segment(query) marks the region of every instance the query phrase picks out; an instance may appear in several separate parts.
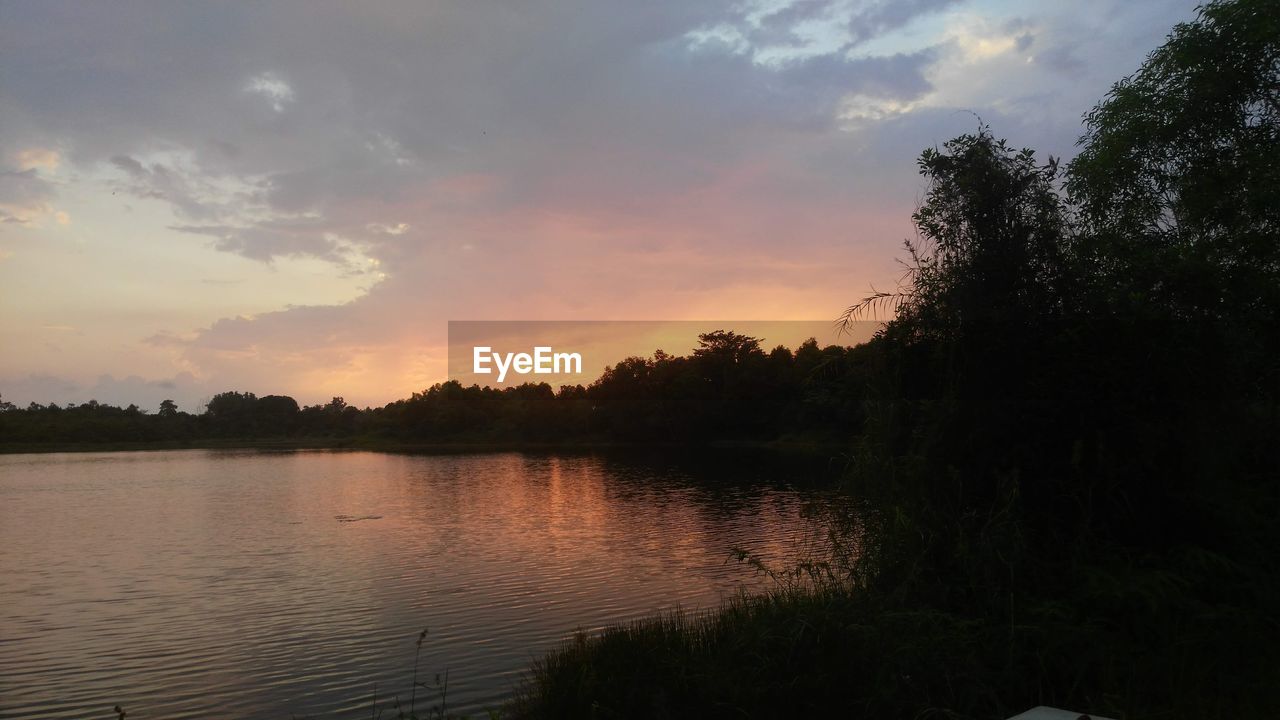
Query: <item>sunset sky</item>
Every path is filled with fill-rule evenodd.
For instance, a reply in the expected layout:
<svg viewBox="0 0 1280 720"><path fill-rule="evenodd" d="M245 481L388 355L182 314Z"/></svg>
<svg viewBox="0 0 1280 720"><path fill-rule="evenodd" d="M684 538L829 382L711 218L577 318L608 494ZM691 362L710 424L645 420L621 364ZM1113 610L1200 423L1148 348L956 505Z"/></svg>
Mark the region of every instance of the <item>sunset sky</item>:
<svg viewBox="0 0 1280 720"><path fill-rule="evenodd" d="M151 411L168 396L188 411L223 389L288 394L309 405L342 394L352 405L379 405L444 379L448 320L832 319L871 288L892 289L902 270L896 261L924 186L914 163L920 150L977 127L976 114L1014 144L1069 158L1085 112L1195 8L1196 0L1074 0L1044 3L908 0L714 2L202 3L0 2L0 394L9 402L135 402Z"/></svg>

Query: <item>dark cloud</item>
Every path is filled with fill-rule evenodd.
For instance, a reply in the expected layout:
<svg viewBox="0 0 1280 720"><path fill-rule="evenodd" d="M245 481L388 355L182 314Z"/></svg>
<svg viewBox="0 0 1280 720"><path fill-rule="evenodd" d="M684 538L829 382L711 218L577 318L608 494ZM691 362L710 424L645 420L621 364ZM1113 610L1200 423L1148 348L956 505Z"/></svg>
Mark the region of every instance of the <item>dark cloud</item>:
<svg viewBox="0 0 1280 720"><path fill-rule="evenodd" d="M537 7L459 6L427 9L408 3L359 9L341 4L202 7L125 3L109 9L56 2L47 5L14 7L0 36L15 58L0 70L0 101L20 110L9 133L61 139L79 162L107 161L126 175L125 191L140 198L163 199L194 226L219 228L217 248L258 259L310 253L329 260L337 257L331 241L256 226L247 216L266 214L274 221L305 213L332 220L355 204L394 204L414 189L457 174L501 172L509 181L495 203L540 204L560 190L575 199L579 188L607 185L619 196L681 191L706 181L708 168L750 151L768 127L817 132L831 128L832 109L843 93L871 89L877 95L910 99L929 87L922 73L930 58L920 54L852 61L831 55L777 69L759 66L749 59L692 52L685 34L734 16L733 3L561 3ZM828 11L821 3L799 3L766 17L766 25L782 27ZM262 184L260 196L221 198L209 185L225 181ZM151 152L176 147L191 155L190 168L148 158ZM343 218L356 225L389 220L372 216Z"/></svg>
<svg viewBox="0 0 1280 720"><path fill-rule="evenodd" d="M121 155L117 155L110 158L110 163L135 178L144 178L148 176L146 168L137 160L127 156Z"/></svg>
<svg viewBox="0 0 1280 720"><path fill-rule="evenodd" d="M46 180L42 179L34 168L24 170L0 169L0 223L23 225L29 222L33 215L45 209L54 195L53 188Z"/></svg>
<svg viewBox="0 0 1280 720"><path fill-rule="evenodd" d="M217 225L199 225L171 226L170 229L189 234L199 235L214 238L213 247L221 251L235 253L251 259L267 262L279 257L315 257L338 264L351 265L355 251L355 245L319 227L320 222L288 222L274 221L245 226Z"/></svg>
<svg viewBox="0 0 1280 720"><path fill-rule="evenodd" d="M822 94L823 110L830 112L835 101L847 94L855 93L907 101L918 98L932 89L932 84L925 78L924 70L937 59L937 48L929 48L913 53L851 59L842 55L830 54L785 64L779 72L781 79L791 87L818 88Z"/></svg>
<svg viewBox="0 0 1280 720"><path fill-rule="evenodd" d="M858 7L853 13L848 24L851 39L850 46L856 46L887 32L901 28L918 17L938 11L957 4L962 0L873 0Z"/></svg>
<svg viewBox="0 0 1280 720"><path fill-rule="evenodd" d="M128 179L120 188L128 194L138 198L163 200L170 204L179 216L191 220L213 220L227 216L233 216L244 210L244 203L221 198L201 173L181 170L158 163L147 165L132 157L124 155L116 155L109 158L109 163L126 174Z"/></svg>
<svg viewBox="0 0 1280 720"><path fill-rule="evenodd" d="M761 17L758 26L750 31L749 38L753 45L762 46L775 46L796 47L802 44L802 39L796 31L798 24L830 14L833 10L834 3L829 0L798 0L790 4L783 6Z"/></svg>
<svg viewBox="0 0 1280 720"><path fill-rule="evenodd" d="M12 170L0 171L0 201L9 202L20 202L24 203L46 198L48 194L47 186L38 176L34 168L23 171Z"/></svg>
<svg viewBox="0 0 1280 720"><path fill-rule="evenodd" d="M142 345L201 372L201 383L279 391L320 368L343 378L409 371L373 360L436 343L448 317L678 316L761 298L760 313L838 311L869 284L890 285L899 272L893 262L921 188L913 161L920 149L973 129L972 110L1014 141L1060 155L1070 150L1081 112L1141 59L1196 0L1062 2L1014 8L1022 17L1004 23L976 1L927 39L885 36L959 6L951 0L808 1L782 3L762 16L735 0L653 2L561 0L543 3L279 2L257 4L116 2L110 4L54 1L6 4L0 30L1 156L30 147L59 148L66 168L120 193L172 208L174 236L103 239L107 242L182 242L269 263L284 258L320 258L348 274L367 274L371 289L353 302L316 307L256 308L254 317L216 319L245 309L206 310L175 335L153 335ZM0 170L0 222L18 223L17 207L53 205L58 189L33 171ZM975 65L962 44L992 38L1003 53ZM853 99L870 119L851 131L841 113ZM203 273L235 271L187 268L193 285L209 284ZM815 25L834 36L814 41Z"/></svg>

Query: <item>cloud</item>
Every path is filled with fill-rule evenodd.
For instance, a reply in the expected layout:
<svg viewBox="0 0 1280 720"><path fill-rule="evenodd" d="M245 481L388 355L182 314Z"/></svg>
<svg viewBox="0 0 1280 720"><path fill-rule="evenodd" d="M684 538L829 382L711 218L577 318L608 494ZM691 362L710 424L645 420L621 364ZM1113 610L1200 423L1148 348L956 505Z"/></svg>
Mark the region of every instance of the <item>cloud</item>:
<svg viewBox="0 0 1280 720"><path fill-rule="evenodd" d="M49 148L33 147L20 150L15 154L16 163L20 170L26 170L39 169L47 171L53 171L57 169L61 161L60 152Z"/></svg>
<svg viewBox="0 0 1280 720"><path fill-rule="evenodd" d="M0 378L0 390L6 400L22 407L34 402L41 405L55 403L64 406L70 403L81 404L93 399L101 403L123 406L134 404L147 411L155 412L163 399L174 399L182 411L199 412L204 402L215 393L189 373L180 373L168 378L148 379L135 375L119 377L108 374L101 375L86 383L49 374L35 373L23 377Z"/></svg>
<svg viewBox="0 0 1280 720"><path fill-rule="evenodd" d="M365 228L371 232L386 235L399 236L407 232L410 228L410 224L401 222L396 224L378 223L369 223Z"/></svg>
<svg viewBox="0 0 1280 720"><path fill-rule="evenodd" d="M734 0L523 4L382 2L363 7L288 2L217 6L52 2L10 6L0 33L6 59L0 67L0 145L10 166L0 169L0 228L55 226L58 211L76 219L67 236L93 228L93 243L157 262L156 270L193 288L164 319L142 331L126 320L152 308L127 306L129 293L85 299L77 325L101 321L105 305L137 348L111 355L113 377L127 377L156 355L210 387L292 392L308 403L330 392L365 402L388 401L431 381L448 318L652 318L740 316L812 318L835 314L870 285L891 286L899 273L894 261L920 189L916 153L973 127L972 110L1014 141L1061 155L1071 151L1081 113L1191 11L1194 0L1082 0L1083 6L989 4L943 0L849 0L743 3ZM266 303L251 295L240 262L308 288L356 276L364 294L347 304ZM107 359L84 358L86 378ZM14 302L48 303L34 291ZM23 367L42 367L34 352ZM6 267L26 261L25 248Z"/></svg>
<svg viewBox="0 0 1280 720"><path fill-rule="evenodd" d="M284 111L285 107L294 101L295 95L291 86L273 73L265 72L250 78L245 86L246 92L257 94L265 98L275 112L280 113Z"/></svg>
<svg viewBox="0 0 1280 720"><path fill-rule="evenodd" d="M41 218L52 212L51 202L54 197L53 186L41 177L34 166L23 170L0 169L0 223L25 226L38 223Z"/></svg>
<svg viewBox="0 0 1280 720"><path fill-rule="evenodd" d="M708 50L720 50L751 57L757 63L767 65L820 56L848 57L866 43L958 4L961 0L793 0L780 3L746 3L728 15L717 18L716 22L689 32L685 37L693 46Z"/></svg>
<svg viewBox="0 0 1280 720"><path fill-rule="evenodd" d="M850 38L850 46L854 47L891 31L899 29L920 17L943 10L951 6L959 4L960 0L873 0L859 5L851 14L848 23Z"/></svg>
<svg viewBox="0 0 1280 720"><path fill-rule="evenodd" d="M109 164L124 172L127 178L121 189L137 198L163 200L170 204L181 217L198 220L216 219L232 212L221 199L216 197L210 184L204 182L198 173L185 171L178 167L157 162L146 165L134 157L123 155L109 157Z"/></svg>
<svg viewBox="0 0 1280 720"><path fill-rule="evenodd" d="M245 226L217 225L182 225L169 228L182 233L206 236L214 239L213 247L218 250L235 253L251 259L267 262L279 257L313 257L350 267L360 255L357 243L325 230L322 223L300 220L263 222Z"/></svg>
<svg viewBox="0 0 1280 720"><path fill-rule="evenodd" d="M302 201L300 192L293 201L281 201L281 195L298 191L286 174L270 178L214 174L204 171L191 153L169 153L146 163L130 156L118 155L109 158L109 165L124 173L125 179L117 188L136 198L162 201L171 207L178 218L196 222L172 225L168 228L181 233L213 238L212 248L268 263L280 257L312 257L346 267L362 259L361 247L366 237L377 233L370 224L351 229L318 213L324 205L317 197Z"/></svg>
<svg viewBox="0 0 1280 720"><path fill-rule="evenodd" d="M118 155L109 159L111 164L124 171L130 176L136 179L144 179L149 177L150 173L138 160L127 156Z"/></svg>

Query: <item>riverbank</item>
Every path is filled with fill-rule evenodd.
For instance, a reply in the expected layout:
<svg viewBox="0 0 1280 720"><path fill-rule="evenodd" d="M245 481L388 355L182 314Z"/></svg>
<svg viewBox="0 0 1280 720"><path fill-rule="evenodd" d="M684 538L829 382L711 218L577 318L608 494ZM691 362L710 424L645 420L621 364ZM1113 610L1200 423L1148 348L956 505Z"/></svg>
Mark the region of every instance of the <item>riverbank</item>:
<svg viewBox="0 0 1280 720"><path fill-rule="evenodd" d="M303 438L257 439L215 438L185 441L5 443L0 441L0 454L157 451L208 449L213 450L349 450L425 454L444 454L498 452L586 452L611 450L628 451L731 450L735 449L768 451L812 455L817 454L838 455L847 452L849 444L829 441L790 439L767 441L719 441L700 443L627 442L587 440L556 442L472 441L442 442L412 442L379 438L350 437L346 438Z"/></svg>
<svg viewBox="0 0 1280 720"><path fill-rule="evenodd" d="M517 718L826 717L909 718L1005 718L1042 704L1114 718L1230 718L1275 716L1275 653L1263 639L1274 632L1274 622L1251 607L1186 595L1155 614L1133 601L1143 588L1131 588L1106 601L1097 588L1083 588L1078 597L1066 598L1023 593L1005 599L1008 611L973 615L946 610L931 598L911 601L869 588L827 588L807 591L783 591L731 600L718 612L691 615L676 612L612 627L592 636L580 634L533 665L517 697L500 716Z"/></svg>

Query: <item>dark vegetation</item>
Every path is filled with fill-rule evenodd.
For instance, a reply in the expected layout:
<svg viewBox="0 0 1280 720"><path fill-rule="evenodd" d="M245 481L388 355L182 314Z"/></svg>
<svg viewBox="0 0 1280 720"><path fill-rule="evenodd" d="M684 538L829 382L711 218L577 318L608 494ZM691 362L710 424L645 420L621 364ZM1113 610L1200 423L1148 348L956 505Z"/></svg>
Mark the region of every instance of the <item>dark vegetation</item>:
<svg viewBox="0 0 1280 720"><path fill-rule="evenodd" d="M751 339L729 333L710 335L694 356L626 360L588 388L521 387L499 392L445 384L375 411L330 406L299 409L288 399L220 394L201 417L93 407L0 412L5 440L86 439L127 427L162 438L358 435L415 439L600 437L634 440L764 438L814 431L848 439L846 490L862 504L833 519L832 558L788 572L773 595L741 599L710 615L670 615L576 639L538 664L510 713L530 717L757 717L994 718L1044 703L1121 718L1259 718L1280 716L1280 240L1280 9L1273 0L1210 3L1088 114L1080 154L1065 167L995 139L985 127L922 154L919 165L929 189L915 217L919 237L907 245L909 275L899 292L875 295L849 309L848 320L888 304L897 312L873 341L860 347L763 351Z"/></svg>
<svg viewBox="0 0 1280 720"><path fill-rule="evenodd" d="M200 415L181 412L168 400L152 415L133 406L124 409L94 401L67 407L32 404L24 409L0 404L0 447L109 443L176 443L205 444L230 441L336 441L409 444L486 443L658 442L689 443L717 440L761 441L796 435L811 439L847 439L861 427L868 348L820 347L811 340L793 351L781 346L765 353L757 339L724 330L701 335L699 346L690 356L672 356L659 350L653 357L624 359L588 387L533 384L497 389L447 382L381 408L358 409L337 398L325 405L300 407L292 397L226 391L211 398Z"/></svg>
<svg viewBox="0 0 1280 720"><path fill-rule="evenodd" d="M849 492L866 502L862 512L835 520L837 554L768 597L741 600L710 616L667 616L578 639L537 665L515 714L542 717L1007 717L1042 703L1121 718L1259 718L1280 716L1280 201L1280 7L1273 1L1244 0L1209 4L1088 115L1080 154L1066 168L995 139L985 128L922 154L919 167L929 189L915 217L919 237L907 246L910 274L899 293L877 294L850 309L847 318L892 303L897 316L860 355L863 409L847 472Z"/></svg>

